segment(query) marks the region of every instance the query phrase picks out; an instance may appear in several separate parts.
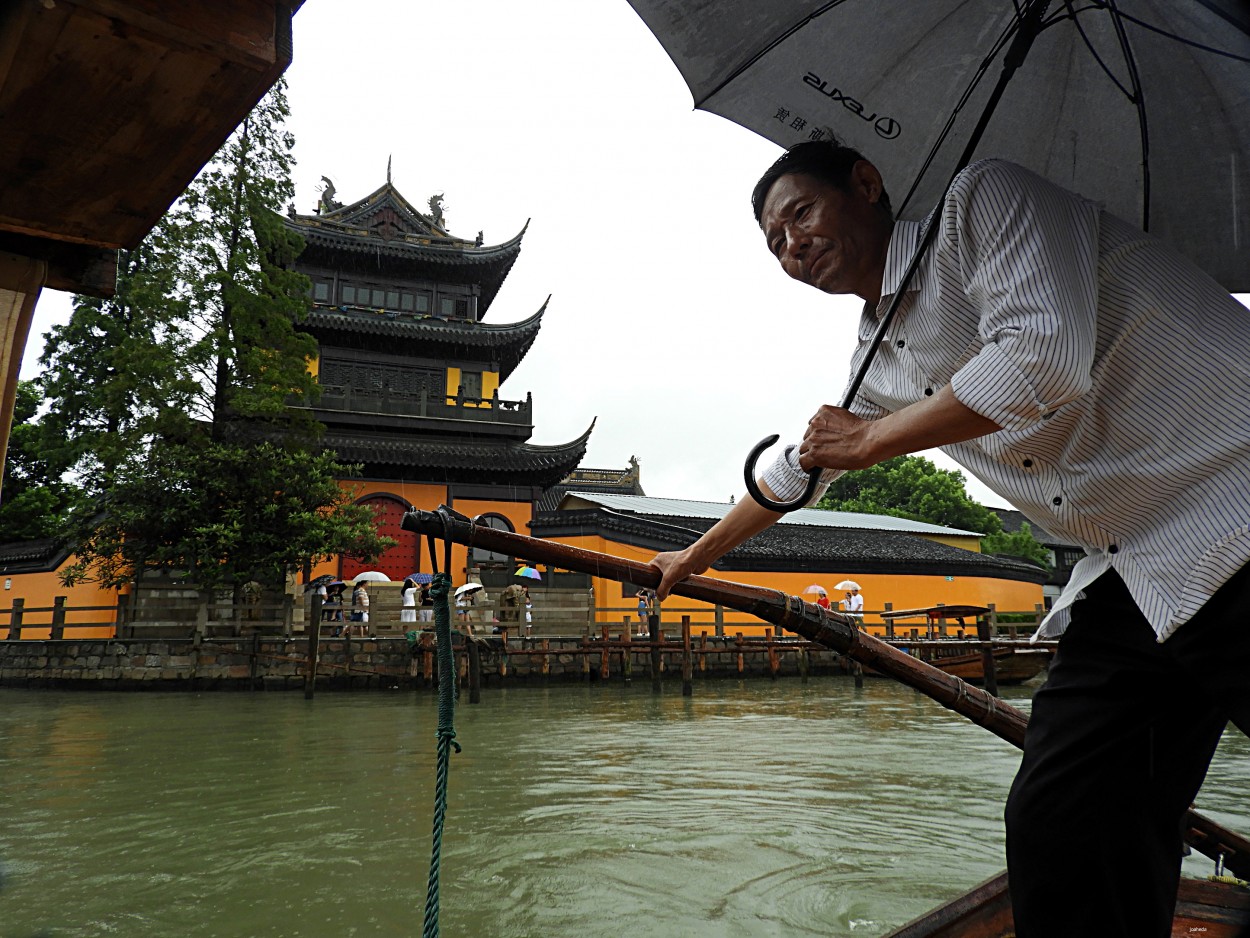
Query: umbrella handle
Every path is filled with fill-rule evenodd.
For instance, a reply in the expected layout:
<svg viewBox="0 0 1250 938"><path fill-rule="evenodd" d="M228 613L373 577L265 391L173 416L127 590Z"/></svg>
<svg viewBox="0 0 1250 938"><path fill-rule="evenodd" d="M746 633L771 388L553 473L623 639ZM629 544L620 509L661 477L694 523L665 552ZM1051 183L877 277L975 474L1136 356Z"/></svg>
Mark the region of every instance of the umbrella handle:
<svg viewBox="0 0 1250 938"><path fill-rule="evenodd" d="M821 469L815 468L809 471L809 478L804 492L794 500L783 502L773 501L762 492L756 480L756 464L762 452L779 440L779 434L772 434L759 442L749 453L744 468L744 478L748 492L759 505L774 512L785 513L803 507L811 500L820 484Z"/></svg>

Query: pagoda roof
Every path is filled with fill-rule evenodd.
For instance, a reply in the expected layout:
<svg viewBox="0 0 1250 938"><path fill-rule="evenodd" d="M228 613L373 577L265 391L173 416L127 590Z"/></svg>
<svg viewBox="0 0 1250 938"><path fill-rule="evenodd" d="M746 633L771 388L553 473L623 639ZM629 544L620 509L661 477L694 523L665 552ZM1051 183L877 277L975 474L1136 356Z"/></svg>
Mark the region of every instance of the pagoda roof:
<svg viewBox="0 0 1250 938"><path fill-rule="evenodd" d="M325 346L339 345L344 347L375 346L384 350L394 350L397 341L420 343L423 356L482 360L485 352L499 365L501 382L507 379L523 359L537 337L550 296L538 311L525 320L508 324L488 324L444 319L433 316L341 306L314 306L301 325Z"/></svg>
<svg viewBox="0 0 1250 938"><path fill-rule="evenodd" d="M355 433L342 429L329 429L322 438L322 446L335 451L341 462L363 464L365 474L388 477L398 476L410 481L551 486L563 479L584 457L594 421L578 439L556 445L541 445L491 438L454 439L413 436L395 436L366 432Z"/></svg>
<svg viewBox="0 0 1250 938"><path fill-rule="evenodd" d="M842 528L793 522L774 525L733 549L713 565L717 570L782 571L805 571L846 575L862 573L977 576L1038 583L1046 579L1046 571L1029 563L992 556L943 544L919 535L891 529ZM540 512L530 526L535 537L604 536L618 542L657 551L678 550L690 545L716 522L712 518L683 515L628 515L603 507Z"/></svg>
<svg viewBox="0 0 1250 938"><path fill-rule="evenodd" d="M479 315L484 316L519 253L526 226L508 241L490 246L454 236L431 217L418 211L402 196L389 180L381 187L358 201L310 215L290 214L284 219L286 225L303 236L306 246L297 263L304 265L320 265L334 269L376 273L383 269L397 274L443 281L470 282L480 284Z"/></svg>

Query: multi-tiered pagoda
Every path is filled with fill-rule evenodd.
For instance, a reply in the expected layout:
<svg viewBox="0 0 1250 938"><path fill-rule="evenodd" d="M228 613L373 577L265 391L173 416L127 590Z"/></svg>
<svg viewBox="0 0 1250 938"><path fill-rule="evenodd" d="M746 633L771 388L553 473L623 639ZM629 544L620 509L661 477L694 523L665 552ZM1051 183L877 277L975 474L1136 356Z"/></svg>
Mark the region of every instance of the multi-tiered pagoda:
<svg viewBox="0 0 1250 938"><path fill-rule="evenodd" d="M411 507L432 509L442 503L496 526L525 532L540 494L572 472L584 455L591 430L563 445L541 446L528 443L533 430L533 400L501 397L501 385L521 362L539 332L546 304L529 318L508 325L483 322L519 252L524 231L497 246L455 237L445 229L441 196L430 198L428 214L417 211L388 181L381 188L355 203L340 205L329 182L313 215L290 214L286 223L307 241L296 267L312 279L312 311L304 327L319 340L319 358L314 364L322 392L314 414L327 428L324 441L345 463L361 464L361 498L377 508L382 532L400 541L379 564L370 565L397 579L424 568L412 535L398 531L399 518ZM507 559L469 555L464 566L503 565ZM347 579L364 568L345 558L337 574Z"/></svg>

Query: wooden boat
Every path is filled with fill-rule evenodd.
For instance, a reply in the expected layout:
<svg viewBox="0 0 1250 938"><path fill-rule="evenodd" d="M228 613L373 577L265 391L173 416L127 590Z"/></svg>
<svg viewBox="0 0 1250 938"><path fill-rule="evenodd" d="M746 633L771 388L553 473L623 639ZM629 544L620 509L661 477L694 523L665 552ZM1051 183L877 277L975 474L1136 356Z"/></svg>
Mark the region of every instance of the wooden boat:
<svg viewBox="0 0 1250 938"><path fill-rule="evenodd" d="M997 648L993 650L997 680L1000 685L1006 685L1023 683L1039 674L1046 666L1049 656L1046 651L1008 648ZM980 652L968 652L935 648L930 655L922 654L918 656L945 672L970 682L979 684L984 682L985 674L984 660Z"/></svg>
<svg viewBox="0 0 1250 938"><path fill-rule="evenodd" d="M1013 938L1015 931L1007 888L1007 876L1004 872L940 907L889 933L885 938ZM1171 935L1175 938L1244 938L1250 934L1250 889L1230 881L1181 880Z"/></svg>
<svg viewBox="0 0 1250 938"><path fill-rule="evenodd" d="M950 674L974 683L984 683L986 661L982 650L969 650L967 642L945 638L909 640L895 637L886 641ZM992 611L989 607L970 605L936 605L917 609L895 610L881 613L881 617L891 624L907 619L920 618L925 621L926 635L931 634L935 624L954 621L963 631L967 626L966 620L972 619L979 633L988 635L988 628L983 618ZM1049 650L1038 647L996 646L993 651L995 673L998 685L1020 684L1032 678L1044 669L1049 659ZM952 643L950 647L942 647L947 640Z"/></svg>

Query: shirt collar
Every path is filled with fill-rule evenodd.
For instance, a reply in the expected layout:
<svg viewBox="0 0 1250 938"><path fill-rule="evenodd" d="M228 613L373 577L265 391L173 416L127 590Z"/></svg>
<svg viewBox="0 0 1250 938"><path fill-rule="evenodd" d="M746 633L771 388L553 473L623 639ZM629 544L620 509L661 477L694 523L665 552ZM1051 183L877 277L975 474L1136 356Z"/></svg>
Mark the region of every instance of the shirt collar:
<svg viewBox="0 0 1250 938"><path fill-rule="evenodd" d="M923 224L917 221L896 220L890 238L883 275L881 297L877 307L879 315L883 311L891 296L896 292L908 265L921 239ZM918 281L914 276L908 288L909 293L919 291Z"/></svg>

